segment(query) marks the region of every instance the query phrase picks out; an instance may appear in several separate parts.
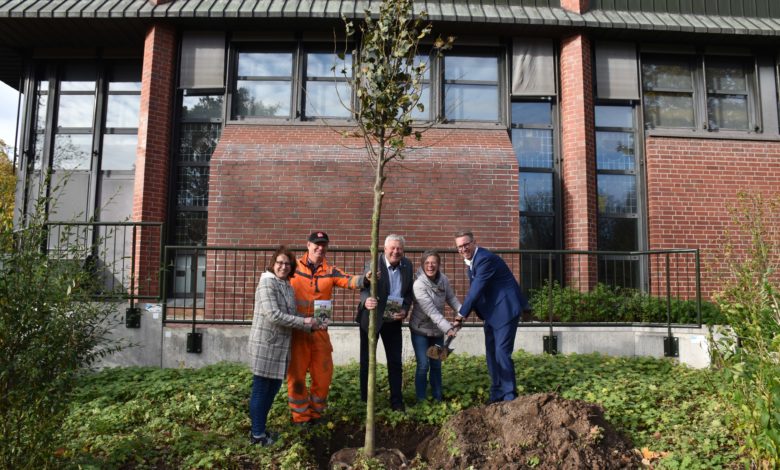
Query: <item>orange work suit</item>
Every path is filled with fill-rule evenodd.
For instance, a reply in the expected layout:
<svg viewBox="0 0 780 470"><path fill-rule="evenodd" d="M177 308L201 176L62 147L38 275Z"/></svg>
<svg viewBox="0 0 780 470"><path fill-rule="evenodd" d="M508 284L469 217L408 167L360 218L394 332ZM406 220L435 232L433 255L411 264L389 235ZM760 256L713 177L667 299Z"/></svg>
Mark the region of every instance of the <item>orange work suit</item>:
<svg viewBox="0 0 780 470"><path fill-rule="evenodd" d="M308 333L298 330L293 330L289 367L287 372L288 402L292 415L293 422L304 422L320 418L326 407L328 394L333 372L332 347L328 332L319 330ZM313 273L308 263L308 253L297 260L295 275L290 279L295 293L297 313L309 317L314 314L314 300L332 300L334 286L352 289L361 289L364 282L364 276L352 276L328 264L327 260L323 259L321 264ZM307 371L311 377L311 387L307 392L306 377Z"/></svg>

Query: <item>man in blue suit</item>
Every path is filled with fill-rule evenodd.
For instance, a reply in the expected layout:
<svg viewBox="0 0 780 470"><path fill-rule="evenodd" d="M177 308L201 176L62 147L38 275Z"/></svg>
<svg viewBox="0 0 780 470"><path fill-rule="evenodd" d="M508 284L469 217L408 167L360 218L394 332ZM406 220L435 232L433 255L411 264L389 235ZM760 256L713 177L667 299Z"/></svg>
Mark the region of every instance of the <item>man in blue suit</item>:
<svg viewBox="0 0 780 470"><path fill-rule="evenodd" d="M515 277L503 259L484 248L478 247L471 231L463 231L455 235L456 247L467 265L470 288L455 321L461 323L473 309L484 323L484 330L487 366L491 379L490 402L508 401L517 397L517 393L514 365L511 357L518 325L522 311L527 308L528 304Z"/></svg>

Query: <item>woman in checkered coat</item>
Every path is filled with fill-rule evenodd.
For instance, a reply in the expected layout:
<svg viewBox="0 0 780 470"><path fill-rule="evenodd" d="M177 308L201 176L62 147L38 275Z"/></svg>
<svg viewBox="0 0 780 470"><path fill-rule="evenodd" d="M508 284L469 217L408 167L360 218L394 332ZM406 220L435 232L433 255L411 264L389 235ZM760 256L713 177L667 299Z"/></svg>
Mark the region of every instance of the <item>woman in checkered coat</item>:
<svg viewBox="0 0 780 470"><path fill-rule="evenodd" d="M249 364L253 374L252 392L250 399L250 414L252 425L250 440L253 444L268 445L274 442L276 437L266 430L266 421L275 396L278 392L285 377L289 360L292 329L296 328L309 332L320 328L318 322L311 317L297 315L293 290L289 280L294 274L293 269L295 258L284 246L280 246L273 255L272 263L261 276L255 295L254 316L248 344Z"/></svg>

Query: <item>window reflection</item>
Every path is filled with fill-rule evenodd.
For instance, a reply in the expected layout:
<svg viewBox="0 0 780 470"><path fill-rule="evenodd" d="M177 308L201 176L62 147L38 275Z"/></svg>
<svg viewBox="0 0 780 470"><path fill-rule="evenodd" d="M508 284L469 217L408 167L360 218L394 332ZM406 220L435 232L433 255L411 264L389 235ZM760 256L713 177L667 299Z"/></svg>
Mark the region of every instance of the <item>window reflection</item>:
<svg viewBox="0 0 780 470"><path fill-rule="evenodd" d="M527 125L531 124L542 125L550 125L552 121L552 105L548 102L512 102L512 124Z"/></svg>
<svg viewBox="0 0 780 470"><path fill-rule="evenodd" d="M138 141L137 134L124 135L120 134L106 134L103 139L103 145L101 171L116 171L120 170L133 171L135 167L136 149Z"/></svg>
<svg viewBox="0 0 780 470"><path fill-rule="evenodd" d="M552 173L538 173L522 172L519 177L520 195L519 207L521 212L553 212Z"/></svg>
<svg viewBox="0 0 780 470"><path fill-rule="evenodd" d="M94 95L64 95L59 97L58 123L58 127L63 128L92 128L95 99Z"/></svg>
<svg viewBox="0 0 780 470"><path fill-rule="evenodd" d="M292 53L268 52L245 52L238 55L238 75L241 77L291 77L292 73Z"/></svg>
<svg viewBox="0 0 780 470"><path fill-rule="evenodd" d="M259 82L239 81L237 91L234 98L236 101L236 114L242 116L265 117L288 117L290 114L291 86L291 82L283 82L267 81Z"/></svg>
<svg viewBox="0 0 780 470"><path fill-rule="evenodd" d="M631 175L598 174L598 199L599 213L604 214L635 214L637 210L636 176Z"/></svg>
<svg viewBox="0 0 780 470"><path fill-rule="evenodd" d="M596 136L597 166L598 170L616 170L633 171L635 167L634 148L634 134L627 132L619 132L597 131Z"/></svg>
<svg viewBox="0 0 780 470"><path fill-rule="evenodd" d="M498 91L497 86L479 85L448 85L445 91L445 113L449 119L460 120L497 121L499 117L498 112Z"/></svg>
<svg viewBox="0 0 780 470"><path fill-rule="evenodd" d="M499 121L498 61L497 57L444 56L444 113L447 119L456 120Z"/></svg>
<svg viewBox="0 0 780 470"><path fill-rule="evenodd" d="M534 129L512 129L512 143L518 163L519 167L540 168L552 168L553 164L553 137L552 130Z"/></svg>
<svg viewBox="0 0 780 470"><path fill-rule="evenodd" d="M113 128L137 128L139 123L140 103L140 95L109 95L106 116L106 127Z"/></svg>
<svg viewBox="0 0 780 470"><path fill-rule="evenodd" d="M52 164L54 169L65 170L89 170L91 166L91 158L92 134L59 134L55 136L54 147L54 151L52 157Z"/></svg>
<svg viewBox="0 0 780 470"><path fill-rule="evenodd" d="M223 96L184 96L182 106L182 120L204 120L219 119L222 117L223 103Z"/></svg>

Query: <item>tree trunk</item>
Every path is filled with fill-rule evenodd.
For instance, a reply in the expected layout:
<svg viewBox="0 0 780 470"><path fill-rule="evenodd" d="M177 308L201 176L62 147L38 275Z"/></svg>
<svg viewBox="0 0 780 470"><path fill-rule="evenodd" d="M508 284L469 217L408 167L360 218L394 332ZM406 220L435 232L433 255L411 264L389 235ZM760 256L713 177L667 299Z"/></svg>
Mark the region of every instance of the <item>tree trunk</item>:
<svg viewBox="0 0 780 470"><path fill-rule="evenodd" d="M365 439L363 452L366 457L373 457L375 453L375 401L376 379L376 355L377 343L376 326L377 319L374 310L370 310L370 315L367 335L368 339L368 367L366 425ZM372 221L370 254L371 258L370 269L372 274L370 284L370 295L376 298L377 293L378 269L378 252L379 232L383 194L384 174L383 176L385 154L384 143L380 141L376 164Z"/></svg>

